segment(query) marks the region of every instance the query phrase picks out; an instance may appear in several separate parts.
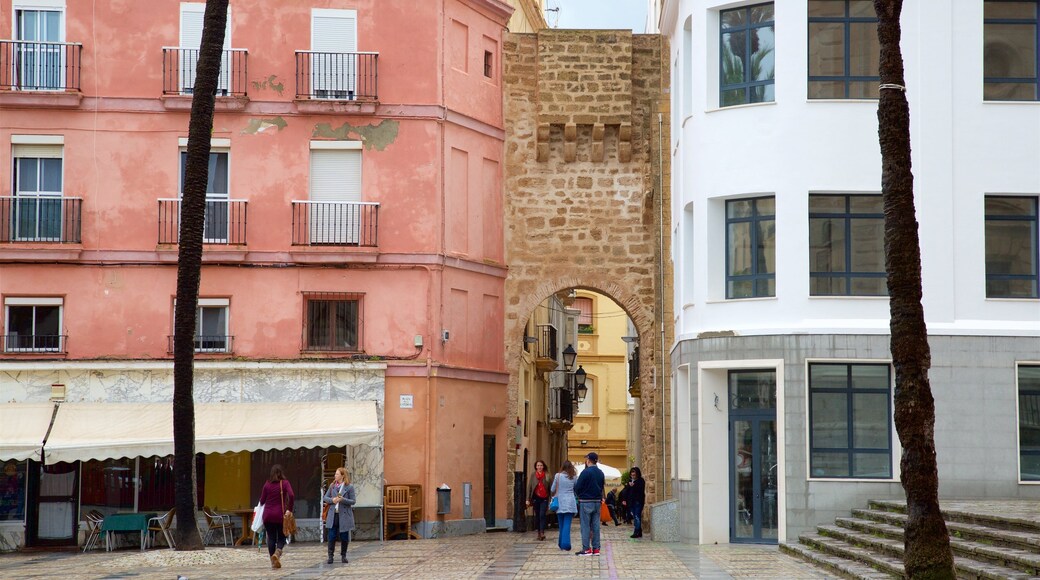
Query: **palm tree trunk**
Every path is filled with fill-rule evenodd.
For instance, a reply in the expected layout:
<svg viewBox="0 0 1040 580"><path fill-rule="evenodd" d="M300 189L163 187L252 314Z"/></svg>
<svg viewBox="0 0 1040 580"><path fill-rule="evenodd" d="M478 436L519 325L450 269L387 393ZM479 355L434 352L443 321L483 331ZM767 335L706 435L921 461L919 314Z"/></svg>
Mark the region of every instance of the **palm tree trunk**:
<svg viewBox="0 0 1040 580"><path fill-rule="evenodd" d="M882 189L884 202L886 271L890 303L891 350L896 377L895 406L895 424L903 451L900 463L902 484L906 495L908 517L904 538L904 565L907 579L951 579L955 577L948 533L938 504L938 477L934 434L935 410L928 377L930 353L922 303L920 246L915 212L911 164L910 119L900 42L900 19L902 0L874 0L877 15L880 56L879 140L882 157Z"/></svg>
<svg viewBox="0 0 1040 580"><path fill-rule="evenodd" d="M177 292L174 327L174 382L173 405L174 467L176 519L175 539L177 550L196 550L203 549L196 518L197 506L193 386L194 339L200 278L209 156L216 93L226 25L228 0L207 0L192 101L180 220Z"/></svg>

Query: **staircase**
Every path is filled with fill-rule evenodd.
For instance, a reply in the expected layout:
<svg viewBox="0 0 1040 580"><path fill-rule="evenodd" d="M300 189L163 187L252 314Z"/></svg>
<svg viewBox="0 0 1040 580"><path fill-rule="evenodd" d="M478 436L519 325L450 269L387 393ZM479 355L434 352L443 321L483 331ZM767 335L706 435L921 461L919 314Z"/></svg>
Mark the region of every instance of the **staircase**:
<svg viewBox="0 0 1040 580"><path fill-rule="evenodd" d="M993 501L942 502L942 510L951 538L957 577L964 579L1020 579L1040 577L1040 501L1007 500L1003 502ZM869 501L869 508L853 510L851 517L838 517L833 525L820 525L816 532L801 535L797 544L781 544L781 551L808 561L844 578L877 580L903 577L903 528L907 519L905 501Z"/></svg>

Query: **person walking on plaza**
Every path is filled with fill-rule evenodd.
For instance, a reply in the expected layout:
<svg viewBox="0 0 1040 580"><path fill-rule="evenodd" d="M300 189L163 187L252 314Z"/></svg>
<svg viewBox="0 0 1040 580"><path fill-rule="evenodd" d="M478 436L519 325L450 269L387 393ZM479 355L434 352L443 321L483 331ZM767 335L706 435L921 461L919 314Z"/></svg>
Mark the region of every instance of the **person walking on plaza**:
<svg viewBox="0 0 1040 580"><path fill-rule="evenodd" d="M336 469L333 482L326 491L322 501L330 506L325 519L325 525L328 532L328 551L327 564L333 564L336 539L339 538L341 545L341 563L348 563L347 553L350 537L350 533L355 527L353 507L356 502L356 493L353 485L346 481L347 477L345 468L341 467Z"/></svg>
<svg viewBox="0 0 1040 580"><path fill-rule="evenodd" d="M286 537L283 531L284 516L293 512L294 500L294 493L289 481L285 479L281 465L276 464L272 467L269 480L263 486L259 502L264 506L263 515L264 526L268 541L268 548L273 570L281 567L280 559L286 543Z"/></svg>
<svg viewBox="0 0 1040 580"><path fill-rule="evenodd" d="M581 472L575 485L575 493L578 503L578 512L582 537L582 550L575 554L579 556L600 555L600 516L601 506L604 496L604 473L597 467L598 455L594 452L589 452L585 457L585 469Z"/></svg>
<svg viewBox="0 0 1040 580"><path fill-rule="evenodd" d="M559 536L558 545L561 550L568 551L572 549L570 532L572 520L577 513L577 503L574 492L577 476L576 470L570 461L564 461L561 469L554 479L551 490L558 502L557 516L559 528Z"/></svg>
<svg viewBox="0 0 1040 580"><path fill-rule="evenodd" d="M529 479L527 505L534 508L535 516L535 522L538 536L538 540L544 540L547 521L547 511L551 485L549 480L545 462L538 459L535 463L535 470Z"/></svg>
<svg viewBox="0 0 1040 580"><path fill-rule="evenodd" d="M628 484L628 493L626 497L627 508L632 518L634 526L634 531L630 538L641 538L643 534L642 531L642 513L645 501L645 481L641 475L641 470L637 467L632 467L630 471L630 478Z"/></svg>

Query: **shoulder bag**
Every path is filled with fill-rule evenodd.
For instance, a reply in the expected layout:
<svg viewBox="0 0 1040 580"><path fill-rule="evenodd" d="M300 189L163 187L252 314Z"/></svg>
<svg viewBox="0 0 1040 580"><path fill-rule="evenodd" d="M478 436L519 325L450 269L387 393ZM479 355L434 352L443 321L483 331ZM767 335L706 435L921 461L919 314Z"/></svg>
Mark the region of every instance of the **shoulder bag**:
<svg viewBox="0 0 1040 580"><path fill-rule="evenodd" d="M297 526L295 518L293 514L285 510L284 495L284 490L282 485L282 481L279 481L281 504L283 515L283 534L287 537L294 535L297 530Z"/></svg>

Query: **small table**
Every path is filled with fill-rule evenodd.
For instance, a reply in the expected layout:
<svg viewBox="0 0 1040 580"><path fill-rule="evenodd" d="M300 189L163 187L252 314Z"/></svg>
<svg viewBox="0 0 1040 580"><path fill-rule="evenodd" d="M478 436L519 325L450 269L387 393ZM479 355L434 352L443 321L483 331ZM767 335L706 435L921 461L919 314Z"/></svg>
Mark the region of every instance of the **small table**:
<svg viewBox="0 0 1040 580"><path fill-rule="evenodd" d="M241 518L242 524L242 534L234 543L235 546L241 546L247 541L253 542L255 538L255 534L251 528L251 524L254 513L254 508L248 509L240 509L226 510L227 512L235 514Z"/></svg>
<svg viewBox="0 0 1040 580"><path fill-rule="evenodd" d="M132 512L130 513L121 513L111 514L105 517L103 521L101 531L106 534L106 550L111 551L114 545L112 534L115 532L133 532L135 531L140 533L140 549L144 551L146 544L146 536L148 532L148 523L151 518L157 517L158 514L151 512Z"/></svg>

